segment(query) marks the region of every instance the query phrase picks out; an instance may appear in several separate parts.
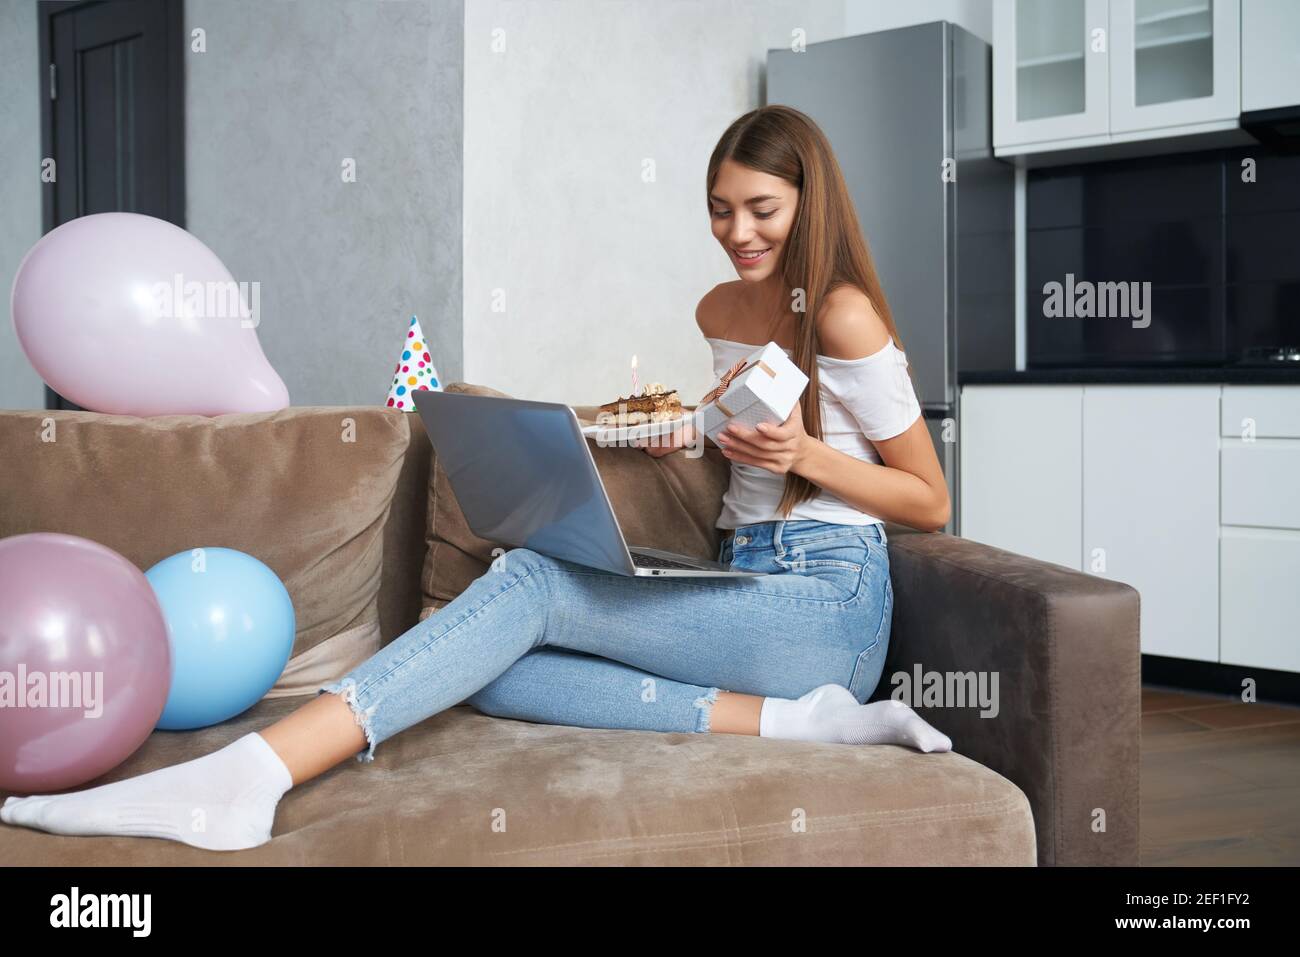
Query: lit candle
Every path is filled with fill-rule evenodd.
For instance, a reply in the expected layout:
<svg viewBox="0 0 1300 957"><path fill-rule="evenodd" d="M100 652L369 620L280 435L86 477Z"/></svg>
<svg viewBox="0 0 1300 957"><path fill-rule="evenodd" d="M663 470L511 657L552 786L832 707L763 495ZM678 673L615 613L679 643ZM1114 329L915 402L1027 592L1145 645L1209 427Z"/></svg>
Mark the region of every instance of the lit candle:
<svg viewBox="0 0 1300 957"><path fill-rule="evenodd" d="M632 396L636 396L638 388L637 375L637 367L638 363L636 355L634 355L631 360L632 384Z"/></svg>

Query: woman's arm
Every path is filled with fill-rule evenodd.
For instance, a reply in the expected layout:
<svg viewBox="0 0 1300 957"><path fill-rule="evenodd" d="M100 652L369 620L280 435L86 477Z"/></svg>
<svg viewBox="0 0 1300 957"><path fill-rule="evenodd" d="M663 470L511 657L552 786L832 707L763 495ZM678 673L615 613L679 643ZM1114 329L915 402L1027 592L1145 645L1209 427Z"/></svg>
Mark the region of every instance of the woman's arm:
<svg viewBox="0 0 1300 957"><path fill-rule="evenodd" d="M704 446L719 447L704 433L698 433L691 422L687 422L679 429L656 438L630 440L632 446L641 448L653 457L659 458L683 448L694 447L698 441Z"/></svg>
<svg viewBox="0 0 1300 957"><path fill-rule="evenodd" d="M732 447L723 453L734 461L759 466L780 474L793 470L853 506L878 517L928 531L941 529L949 520L951 507L946 483L923 417L918 419L897 436L873 442L884 464L861 461L807 435L802 426L801 403L797 403L790 417L780 426L761 426L758 431L732 424L722 434L723 441ZM842 286L830 293L817 326L821 352L831 357L851 360L873 355L890 343L889 332L866 296L854 287Z"/></svg>
<svg viewBox="0 0 1300 957"><path fill-rule="evenodd" d="M864 462L803 434L804 447L792 470L859 509L875 516L926 531L940 530L950 518L950 502L946 482L923 417L898 436L873 443L885 464Z"/></svg>
<svg viewBox="0 0 1300 957"><path fill-rule="evenodd" d="M701 433L697 435L693 425L688 423L678 430L660 438L658 443L652 444L650 440L634 440L631 444L644 450L653 457L662 457L684 447L694 447L698 441L702 448L710 446L718 448L717 444L705 434ZM702 335L706 337L714 336L718 334L713 327L717 320L717 313L720 307L720 284L705 294L697 305L695 319Z"/></svg>
<svg viewBox="0 0 1300 957"><path fill-rule="evenodd" d="M721 432L724 454L732 461L761 467L778 474L794 472L832 493L854 507L877 517L927 531L941 530L950 518L950 502L946 484L924 420L919 417L908 429L891 439L874 442L884 465L859 460L809 436L803 429L800 403L796 405L789 418L780 426L760 425L758 431L732 423Z"/></svg>

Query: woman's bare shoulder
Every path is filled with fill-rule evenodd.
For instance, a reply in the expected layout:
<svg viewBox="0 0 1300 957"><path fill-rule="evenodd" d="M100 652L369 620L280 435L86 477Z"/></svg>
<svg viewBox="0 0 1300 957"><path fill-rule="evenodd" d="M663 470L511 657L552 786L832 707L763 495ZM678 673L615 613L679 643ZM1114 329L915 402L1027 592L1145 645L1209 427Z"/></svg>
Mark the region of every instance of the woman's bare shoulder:
<svg viewBox="0 0 1300 957"><path fill-rule="evenodd" d="M890 331L867 295L855 286L843 283L827 294L824 304L818 311L817 333L822 353L833 358L852 360L876 354L891 341Z"/></svg>
<svg viewBox="0 0 1300 957"><path fill-rule="evenodd" d="M712 338L722 337L735 306L735 295L741 279L717 284L703 296L697 306L696 315L697 325L704 336Z"/></svg>

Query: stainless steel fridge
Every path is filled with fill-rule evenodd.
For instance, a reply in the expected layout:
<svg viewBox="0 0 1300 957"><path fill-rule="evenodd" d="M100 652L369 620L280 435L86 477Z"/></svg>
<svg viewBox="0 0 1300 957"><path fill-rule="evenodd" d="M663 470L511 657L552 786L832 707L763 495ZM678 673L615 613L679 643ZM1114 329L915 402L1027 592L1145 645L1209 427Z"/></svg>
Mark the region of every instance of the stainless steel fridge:
<svg viewBox="0 0 1300 957"><path fill-rule="evenodd" d="M770 49L767 58L767 103L787 104L810 115L828 136L843 171L919 390L919 399L948 482L954 510L947 531L959 528L959 377L964 371L1014 369L1014 167L993 158L991 136L991 48L976 36L947 21L937 22L808 44L804 50Z"/></svg>

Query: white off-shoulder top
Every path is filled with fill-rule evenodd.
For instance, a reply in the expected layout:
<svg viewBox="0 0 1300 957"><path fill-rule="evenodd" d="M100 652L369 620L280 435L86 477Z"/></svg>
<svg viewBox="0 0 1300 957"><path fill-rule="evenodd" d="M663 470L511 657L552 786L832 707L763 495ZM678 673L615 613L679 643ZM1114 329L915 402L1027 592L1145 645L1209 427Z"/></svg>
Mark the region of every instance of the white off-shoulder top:
<svg viewBox="0 0 1300 957"><path fill-rule="evenodd" d="M922 413L907 368L906 356L892 341L871 356L850 360L818 355L823 441L829 446L856 458L878 464L882 461L872 441L886 440L906 431ZM730 481L715 527L731 530L742 525L786 519L791 521L809 519L839 524L866 525L883 521L849 504L823 488L816 496L795 506L788 517L778 511L785 478L758 466L732 462ZM705 336L712 349L716 381L736 362L762 346Z"/></svg>

